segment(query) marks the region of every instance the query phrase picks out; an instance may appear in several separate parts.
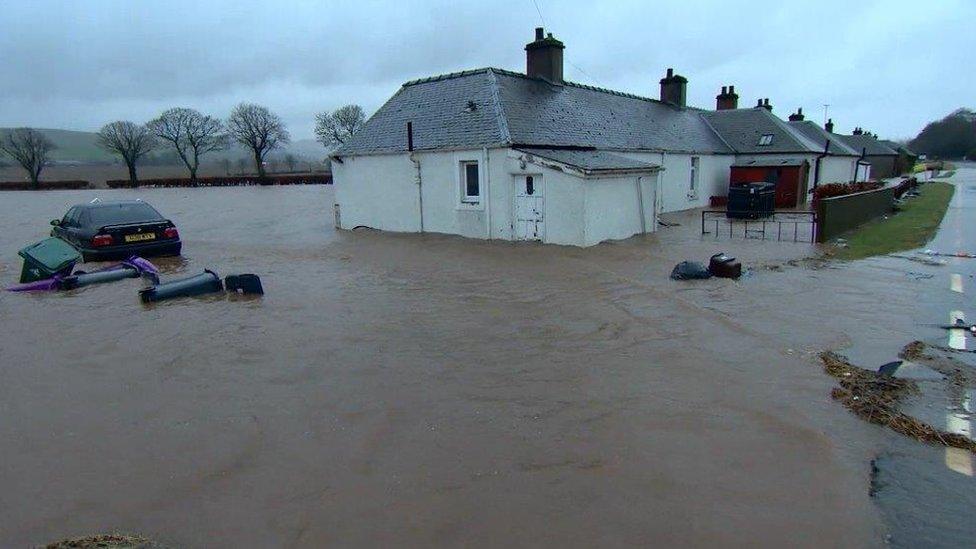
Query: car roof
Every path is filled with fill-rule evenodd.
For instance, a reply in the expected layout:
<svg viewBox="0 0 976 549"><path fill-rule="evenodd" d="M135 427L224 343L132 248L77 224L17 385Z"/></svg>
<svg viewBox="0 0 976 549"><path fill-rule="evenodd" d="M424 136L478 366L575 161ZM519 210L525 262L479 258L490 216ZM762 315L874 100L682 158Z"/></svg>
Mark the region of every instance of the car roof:
<svg viewBox="0 0 976 549"><path fill-rule="evenodd" d="M85 208L96 208L113 206L143 204L152 207L151 205L144 201L137 199L133 200L122 200L104 201L100 200L96 202L93 202L78 204L72 207Z"/></svg>

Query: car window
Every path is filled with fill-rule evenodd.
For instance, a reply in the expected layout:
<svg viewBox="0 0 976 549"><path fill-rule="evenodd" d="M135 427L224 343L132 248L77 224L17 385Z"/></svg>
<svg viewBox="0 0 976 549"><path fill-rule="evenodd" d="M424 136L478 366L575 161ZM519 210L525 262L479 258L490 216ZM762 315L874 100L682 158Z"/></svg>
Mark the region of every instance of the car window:
<svg viewBox="0 0 976 549"><path fill-rule="evenodd" d="M141 203L126 203L124 204L113 204L94 207L89 209L88 214L91 220L92 226L101 226L115 224L136 223L150 221L159 221L163 219L161 215L153 208L147 204Z"/></svg>
<svg viewBox="0 0 976 549"><path fill-rule="evenodd" d="M74 217L77 212L78 208L74 207L70 208L61 221L61 225L66 226L73 226L74 222Z"/></svg>

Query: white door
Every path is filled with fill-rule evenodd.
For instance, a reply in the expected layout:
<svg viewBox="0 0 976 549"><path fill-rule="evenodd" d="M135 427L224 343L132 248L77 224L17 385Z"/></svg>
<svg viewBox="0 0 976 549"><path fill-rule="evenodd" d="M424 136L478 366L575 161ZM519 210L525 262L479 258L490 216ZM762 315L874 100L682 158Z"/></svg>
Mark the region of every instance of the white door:
<svg viewBox="0 0 976 549"><path fill-rule="evenodd" d="M514 215L514 232L516 240L536 240L540 241L544 239L544 194L541 175L517 176L515 184Z"/></svg>

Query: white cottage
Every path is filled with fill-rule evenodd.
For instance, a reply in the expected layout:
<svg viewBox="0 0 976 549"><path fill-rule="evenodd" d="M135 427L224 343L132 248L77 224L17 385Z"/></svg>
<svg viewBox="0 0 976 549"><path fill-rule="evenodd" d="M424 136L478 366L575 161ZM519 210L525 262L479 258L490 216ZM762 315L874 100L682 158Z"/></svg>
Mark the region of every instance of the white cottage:
<svg viewBox="0 0 976 549"><path fill-rule="evenodd" d="M537 28L535 40L526 46L526 74L487 67L408 82L370 118L363 130L333 154L336 227L347 229L363 226L390 231L447 233L476 238L519 240L585 246L657 230L657 213L708 206L709 197L726 195L731 166L744 156L806 154L813 159L823 149L763 108L713 112L686 106L686 79L669 69L661 84L659 100L568 82L563 79L563 43ZM788 140L799 141L803 146L780 146Z"/></svg>

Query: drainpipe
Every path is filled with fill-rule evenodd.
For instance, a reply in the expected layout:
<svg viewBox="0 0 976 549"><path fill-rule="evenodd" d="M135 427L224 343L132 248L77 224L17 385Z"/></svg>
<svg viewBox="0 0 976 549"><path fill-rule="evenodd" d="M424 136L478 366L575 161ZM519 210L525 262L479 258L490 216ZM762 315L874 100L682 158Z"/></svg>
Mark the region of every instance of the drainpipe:
<svg viewBox="0 0 976 549"><path fill-rule="evenodd" d="M860 170L861 161L866 157L866 147L863 147L861 155L856 163L854 178L854 183L856 183L858 178L858 173Z"/></svg>
<svg viewBox="0 0 976 549"><path fill-rule="evenodd" d="M419 228L420 234L424 233L423 200L421 169L420 161L416 157L413 152L413 135L412 122L407 122L407 126L408 156L410 160L414 165L415 171L414 179L418 189Z"/></svg>
<svg viewBox="0 0 976 549"><path fill-rule="evenodd" d="M640 224L641 230L641 234L646 234L646 224L642 186L642 177L637 177L636 182L638 199L639 213Z"/></svg>
<svg viewBox="0 0 976 549"><path fill-rule="evenodd" d="M487 237L490 242L492 239L491 205L490 196L490 178L489 151L487 147L483 147L484 182L485 205L487 230Z"/></svg>
<svg viewBox="0 0 976 549"><path fill-rule="evenodd" d="M659 184L656 189L655 195L656 199L656 210L655 214L660 214L663 210L664 198L664 186ZM663 151L661 153L661 160L660 167L665 168L667 153ZM658 180L660 183L660 175Z"/></svg>
<svg viewBox="0 0 976 549"><path fill-rule="evenodd" d="M825 144L824 152L819 155L816 159L815 163L815 167L814 182L813 189L817 188L820 181L820 171L822 159L828 156L831 142L828 138Z"/></svg>

